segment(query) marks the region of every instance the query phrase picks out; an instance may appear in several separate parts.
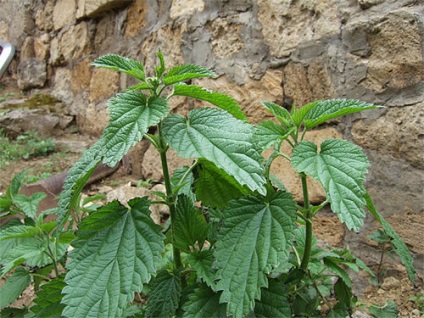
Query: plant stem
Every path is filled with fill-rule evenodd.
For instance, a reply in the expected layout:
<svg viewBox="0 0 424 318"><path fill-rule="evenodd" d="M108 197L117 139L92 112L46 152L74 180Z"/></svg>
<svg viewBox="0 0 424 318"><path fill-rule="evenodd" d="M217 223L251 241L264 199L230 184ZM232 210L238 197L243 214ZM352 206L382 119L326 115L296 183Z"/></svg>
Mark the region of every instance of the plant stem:
<svg viewBox="0 0 424 318"><path fill-rule="evenodd" d="M386 241L382 243L382 250L381 254L380 259L377 270L377 276L378 284L380 285L382 280L381 269L383 263L385 251L386 251L386 243L387 243Z"/></svg>
<svg viewBox="0 0 424 318"><path fill-rule="evenodd" d="M308 265L311 253L312 245L312 237L313 233L312 220L313 215L309 200L309 196L308 192L306 174L302 173L299 175L301 176L302 186L304 201L304 207L306 211L305 222L306 231L305 246L304 254L300 268L307 270Z"/></svg>
<svg viewBox="0 0 424 318"><path fill-rule="evenodd" d="M311 271L308 271L308 275L313 284L315 289L321 298L322 300L326 305L329 310L331 307L330 305L323 294L321 292L318 287L317 283L316 282L312 276L310 272Z"/></svg>
<svg viewBox="0 0 424 318"><path fill-rule="evenodd" d="M181 259L181 254L179 249L175 246L174 241L173 230L173 226L176 220L176 213L175 200L172 189L167 161L166 152L168 147L166 146L164 141L160 135L160 140L161 146L159 150L160 154L163 173L165 185L168 204L170 213L171 223L170 229L171 233L171 237L173 245L173 250L174 264L177 270L181 270L183 267ZM186 283L184 278L185 277L181 276L181 283L184 288ZM159 128L159 135L161 134Z"/></svg>
<svg viewBox="0 0 424 318"><path fill-rule="evenodd" d="M160 153L163 172L164 178L167 197L168 204L170 212L171 224L171 235L173 241L173 225L176 219L176 212L175 205L170 179L166 155L166 151L161 151ZM181 256L179 249L174 246L173 249L175 264L177 268L182 268Z"/></svg>
<svg viewBox="0 0 424 318"><path fill-rule="evenodd" d="M49 238L47 235L48 242L47 240L48 254L49 256L52 260L53 265L56 277L56 278L59 277L59 272L56 260L55 253L54 254L50 246ZM56 249L56 246L55 247Z"/></svg>

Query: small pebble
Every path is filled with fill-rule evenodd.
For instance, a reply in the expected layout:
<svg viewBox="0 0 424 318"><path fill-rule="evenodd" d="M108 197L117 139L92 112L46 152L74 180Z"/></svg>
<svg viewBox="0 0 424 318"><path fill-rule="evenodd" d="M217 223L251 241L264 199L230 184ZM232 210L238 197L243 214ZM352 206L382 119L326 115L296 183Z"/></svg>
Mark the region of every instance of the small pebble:
<svg viewBox="0 0 424 318"><path fill-rule="evenodd" d="M399 288L400 286L400 281L397 279L393 277L389 277L385 278L383 283L381 286L382 289L387 291L393 289Z"/></svg>

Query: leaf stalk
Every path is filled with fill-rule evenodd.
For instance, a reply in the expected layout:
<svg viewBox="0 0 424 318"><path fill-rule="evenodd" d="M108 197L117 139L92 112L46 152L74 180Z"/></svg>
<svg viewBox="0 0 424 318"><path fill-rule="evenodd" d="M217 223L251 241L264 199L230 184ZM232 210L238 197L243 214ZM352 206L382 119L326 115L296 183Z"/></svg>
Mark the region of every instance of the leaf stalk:
<svg viewBox="0 0 424 318"><path fill-rule="evenodd" d="M302 262L300 268L306 271L308 267L309 262L312 248L312 243L313 229L312 222L313 214L310 203L307 185L307 177L305 173L301 173L300 176L301 176L302 186L304 201L304 208L306 212L305 219L306 236L305 239L305 248L303 257Z"/></svg>

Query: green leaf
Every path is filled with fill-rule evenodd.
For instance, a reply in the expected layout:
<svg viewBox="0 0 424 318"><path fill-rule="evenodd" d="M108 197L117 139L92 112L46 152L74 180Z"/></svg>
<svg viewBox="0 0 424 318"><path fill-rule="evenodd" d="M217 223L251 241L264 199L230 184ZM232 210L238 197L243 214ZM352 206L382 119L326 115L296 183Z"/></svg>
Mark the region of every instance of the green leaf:
<svg viewBox="0 0 424 318"><path fill-rule="evenodd" d="M124 93L118 94L108 102L110 119L109 124L105 129L102 138L104 141L104 154L103 163L113 167L128 151L134 144L141 140L144 134L148 131L149 127L157 125L160 121L168 115L169 111L169 106L165 98L153 97L148 97L139 91L129 91Z"/></svg>
<svg viewBox="0 0 424 318"><path fill-rule="evenodd" d="M165 64L164 57L161 51L159 50L157 54L160 63L159 66L156 67L156 77L159 78L162 76L166 69Z"/></svg>
<svg viewBox="0 0 424 318"><path fill-rule="evenodd" d="M281 281L271 280L270 279L268 288L262 290L261 299L256 301L254 311L256 317L261 317L265 318L270 317L291 317L292 315L290 303L288 299L288 291Z"/></svg>
<svg viewBox="0 0 424 318"><path fill-rule="evenodd" d="M308 130L314 127L331 119L349 114L355 113L370 109L377 108L378 106L371 104L355 100L347 99L335 99L331 100L326 100L317 102L305 116L304 119L305 126Z"/></svg>
<svg viewBox="0 0 424 318"><path fill-rule="evenodd" d="M305 117L310 111L313 107L314 108L319 101L315 101L315 102L310 103L301 107L293 112L292 116L291 114L292 119L297 127L300 127Z"/></svg>
<svg viewBox="0 0 424 318"><path fill-rule="evenodd" d="M206 77L216 77L215 73L207 69L197 65L189 64L184 65L180 65L173 67L167 72L163 78L163 81L166 86L174 84L180 82L192 79Z"/></svg>
<svg viewBox="0 0 424 318"><path fill-rule="evenodd" d="M201 317L216 318L220 318L227 317L226 312L226 308L225 304L221 304L219 300L220 294L215 292L205 285L201 285L200 287L195 290L194 294L190 295L189 301L185 303L183 308L185 312L183 316L185 318L197 318Z"/></svg>
<svg viewBox="0 0 424 318"><path fill-rule="evenodd" d="M128 302L133 300L134 292L141 292L143 284L147 283L155 272L161 260L161 253L164 249L163 236L161 232L161 227L155 224L150 217L149 202L146 198L137 198L128 202L129 207L122 206L116 201L112 202L92 213L81 222L76 239L73 244L75 248L70 255L71 260L68 264L69 271L66 276L65 281L67 285L63 291L65 295L62 302L67 305L62 314L68 317L86 317L90 316L105 317L112 317L119 316L126 307Z"/></svg>
<svg viewBox="0 0 424 318"><path fill-rule="evenodd" d="M277 192L267 201L254 197L241 198L230 202L228 206L224 211L224 222L216 244L216 260L215 265L218 270L216 276L218 281L215 289L223 291L220 301L228 303L226 311L236 317L243 317L253 308L255 300L261 297L261 287L267 287L268 283L266 274L288 258L294 232L296 214L295 203L289 193Z"/></svg>
<svg viewBox="0 0 424 318"><path fill-rule="evenodd" d="M382 225L385 232L390 238L395 251L397 255L399 255L401 261L407 270L409 279L415 284L416 277L415 276L415 270L413 264L413 259L407 247L398 234L376 209L373 202L371 197L368 192L364 195L366 202L367 208L376 220Z"/></svg>
<svg viewBox="0 0 424 318"><path fill-rule="evenodd" d="M349 276L346 271L337 264L333 259L329 257L325 257L324 259L324 263L330 271L331 271L340 277L344 282L348 288L351 288L352 286L352 282Z"/></svg>
<svg viewBox="0 0 424 318"><path fill-rule="evenodd" d="M11 200L18 194L20 189L21 189L23 180L24 179L27 172L27 169L24 170L14 176L9 187L7 188L6 193L6 197L10 199Z"/></svg>
<svg viewBox="0 0 424 318"><path fill-rule="evenodd" d="M115 54L108 54L103 56L96 59L91 65L95 66L114 70L127 73L130 75L135 77L140 80L145 81L145 73L143 64L139 62L132 59L123 57Z"/></svg>
<svg viewBox="0 0 424 318"><path fill-rule="evenodd" d="M198 251L194 251L188 254L187 259L188 264L195 270L197 275L209 286L212 287L214 283L215 275L212 265L213 265L213 251L209 249L209 250Z"/></svg>
<svg viewBox="0 0 424 318"><path fill-rule="evenodd" d="M177 200L176 209L176 216L174 224L172 225L173 233L174 245L183 251L190 252L191 248L197 243L200 249L201 249L208 233L208 225L204 216L200 210L196 207L191 199L184 195L180 195Z"/></svg>
<svg viewBox="0 0 424 318"><path fill-rule="evenodd" d="M231 97L227 95L209 90L205 88L199 86L183 84L175 84L174 87L174 91L173 95L190 97L198 99L209 102L215 105L228 112L238 119L243 120L248 119L236 101Z"/></svg>
<svg viewBox="0 0 424 318"><path fill-rule="evenodd" d="M13 201L23 212L26 216L34 219L36 217L37 209L38 211L38 206L44 198L46 198L47 194L43 192L33 193L30 197L21 194L17 194L14 198Z"/></svg>
<svg viewBox="0 0 424 318"><path fill-rule="evenodd" d="M371 305L369 309L370 314L378 318L378 317L391 318L397 318L399 313L396 304L392 301L388 300L384 306L380 307L377 305Z"/></svg>
<svg viewBox="0 0 424 318"><path fill-rule="evenodd" d="M166 118L163 123L163 132L166 140L172 148L176 150L179 155L185 158L204 158L214 163L217 167L222 169L237 180L241 185L246 185L253 191L257 190L260 194L265 194L265 179L263 175L264 170L260 163L261 158L254 145L252 135L252 129L251 125L236 119L226 112L218 109L206 108L204 109L193 109L189 114L187 119L180 115L171 115Z"/></svg>
<svg viewBox="0 0 424 318"><path fill-rule="evenodd" d="M279 120L282 124L286 126L286 128L292 127L294 123L291 117L291 114L283 107L279 105L272 102L261 102L262 106L263 106L275 116L275 118Z"/></svg>
<svg viewBox="0 0 424 318"><path fill-rule="evenodd" d="M41 289L36 292L36 297L34 301L35 305L29 309L34 313L38 315L36 316L40 318L45 318L62 317L61 314L65 306L61 301L63 297L62 290L66 285L62 276L61 276L41 285Z"/></svg>
<svg viewBox="0 0 424 318"><path fill-rule="evenodd" d="M28 308L14 308L8 307L1 310L0 314L0 318L36 318L34 317L28 313Z"/></svg>
<svg viewBox="0 0 424 318"><path fill-rule="evenodd" d="M351 312L354 305L353 300L351 286L348 285L344 279L339 279L334 286L334 292L339 303L343 304L342 308L346 308L349 312Z"/></svg>
<svg viewBox="0 0 424 318"><path fill-rule="evenodd" d="M127 88L125 91L142 90L147 90L154 89L154 87L151 83L147 82L141 82L143 83L138 83L132 86Z"/></svg>
<svg viewBox="0 0 424 318"><path fill-rule="evenodd" d="M3 265L2 276L14 268L24 263L27 265L41 267L51 264L53 261L48 254L50 250L54 251L57 260L61 258L65 253L69 244L65 243L55 243L56 238L52 238L47 242L43 239L31 237L30 238L12 239L12 241L18 240L13 249L7 251L6 254L1 257Z"/></svg>
<svg viewBox="0 0 424 318"><path fill-rule="evenodd" d="M327 194L327 199L331 204L332 210L337 213L341 222L346 223L348 228L357 231L362 227L365 214L363 207L366 203L364 199L365 189L363 184L369 163L366 157L360 148L347 141L339 139L324 140L318 153L317 145L309 141L300 142L294 149L292 155L292 166L299 172L308 174L321 183Z"/></svg>
<svg viewBox="0 0 424 318"><path fill-rule="evenodd" d="M288 138L287 137L295 130L295 126L288 130L281 126L270 120L266 120L268 121L263 121L257 125L256 125L254 134L254 138L258 148L262 151L283 140Z"/></svg>
<svg viewBox="0 0 424 318"><path fill-rule="evenodd" d="M103 153L103 141L100 139L99 141L86 151L83 154L68 172L68 174L64 181L63 190L59 197L58 208L59 206L57 219L58 227L58 232L60 232L68 218L71 211L79 205L79 196L89 178L101 160Z"/></svg>
<svg viewBox="0 0 424 318"><path fill-rule="evenodd" d="M28 271L21 267L18 267L15 271L6 281L0 288L0 309L2 309L8 305L16 300L21 294L29 285L31 281L30 276Z"/></svg>
<svg viewBox="0 0 424 318"><path fill-rule="evenodd" d="M175 170L171 178L171 183L173 191L175 192L174 195L183 194L187 196L194 202L196 201L195 195L194 194L192 190L192 185L194 181L194 177L192 172L188 170L190 169L190 168L186 166L179 168Z"/></svg>
<svg viewBox="0 0 424 318"><path fill-rule="evenodd" d="M181 280L177 275L172 274L164 270L159 272L156 278L154 279L152 288L148 295L148 300L146 306L146 311L145 318L152 318L159 317L164 318L171 318L175 316L175 313L178 307L182 291Z"/></svg>
<svg viewBox="0 0 424 318"><path fill-rule="evenodd" d="M346 305L344 303L338 302L330 311L327 316L329 318L333 318L348 317L349 315L348 309Z"/></svg>
<svg viewBox="0 0 424 318"><path fill-rule="evenodd" d="M196 196L204 205L212 207L224 208L230 200L238 198L244 195L253 194L250 190L242 186L231 176L214 164L206 160L199 160L199 164L196 168L195 171L197 175L195 183Z"/></svg>
<svg viewBox="0 0 424 318"><path fill-rule="evenodd" d="M0 232L0 241L23 238L33 238L39 234L40 234L40 229L36 227L19 224L21 225L10 226L1 229Z"/></svg>

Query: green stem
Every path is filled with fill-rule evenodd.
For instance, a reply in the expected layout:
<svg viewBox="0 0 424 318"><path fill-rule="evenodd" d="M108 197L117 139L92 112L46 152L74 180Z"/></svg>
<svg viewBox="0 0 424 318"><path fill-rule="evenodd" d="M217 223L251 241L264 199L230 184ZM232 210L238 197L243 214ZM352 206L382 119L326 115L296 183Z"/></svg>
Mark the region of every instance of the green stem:
<svg viewBox="0 0 424 318"><path fill-rule="evenodd" d="M170 213L171 223L170 229L171 233L171 238L173 245L173 249L174 263L177 270L182 270L183 268L181 257L181 253L179 249L175 246L174 241L173 230L173 226L176 220L176 213L175 200L172 189L170 176L167 161L166 152L168 148L163 139L161 135L161 132L159 128L159 133L161 146L159 150L160 154L163 173L165 185L168 204ZM186 286L186 282L183 275L181 277L181 283L184 288Z"/></svg>
<svg viewBox="0 0 424 318"><path fill-rule="evenodd" d="M34 277L38 277L45 280L50 281L51 279L50 277L39 274L33 273L31 273L30 276Z"/></svg>
<svg viewBox="0 0 424 318"><path fill-rule="evenodd" d="M310 272L311 271L308 271L308 275L313 284L315 289L321 298L322 300L326 305L329 310L331 307L324 295L320 291L316 282L312 276Z"/></svg>
<svg viewBox="0 0 424 318"><path fill-rule="evenodd" d="M313 233L312 220L313 215L309 200L309 196L308 192L306 174L301 173L302 186L304 201L304 207L306 212L305 219L306 234L305 243L305 247L302 262L300 267L304 270L307 270L311 253L312 247L312 237Z"/></svg>
<svg viewBox="0 0 424 318"><path fill-rule="evenodd" d="M170 179L166 155L166 151L161 151L160 155L161 157L162 166L164 177L166 191L168 204L170 212L171 224L171 233L172 241L174 241L173 234L173 224L175 224L176 218L176 210L175 205ZM174 258L175 264L178 269L182 268L181 256L178 247L177 249L174 244L173 248Z"/></svg>
<svg viewBox="0 0 424 318"><path fill-rule="evenodd" d="M185 180L193 170L196 166L198 162L196 159L191 166L189 168L184 174L176 186L177 187L181 186L184 182Z"/></svg>
<svg viewBox="0 0 424 318"><path fill-rule="evenodd" d="M47 237L48 241L47 240L48 253L47 253L52 260L53 265L56 277L56 278L59 277L59 272L56 260L55 253L53 253L52 249L51 249L49 241L49 237Z"/></svg>

